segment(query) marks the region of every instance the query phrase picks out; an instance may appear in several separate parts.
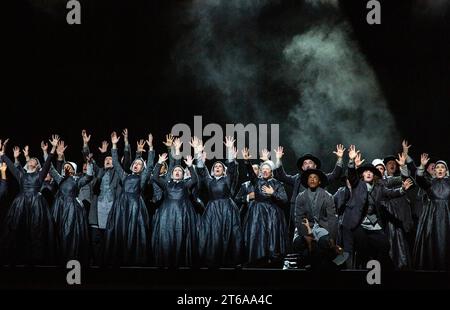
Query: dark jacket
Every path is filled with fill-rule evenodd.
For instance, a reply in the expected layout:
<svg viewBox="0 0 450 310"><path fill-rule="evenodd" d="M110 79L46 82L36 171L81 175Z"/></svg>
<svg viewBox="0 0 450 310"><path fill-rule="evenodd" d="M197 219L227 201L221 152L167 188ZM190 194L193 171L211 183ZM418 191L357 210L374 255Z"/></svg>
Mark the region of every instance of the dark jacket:
<svg viewBox="0 0 450 310"><path fill-rule="evenodd" d="M6 193L7 189L7 185L6 180L1 179L0 182L0 201Z"/></svg>
<svg viewBox="0 0 450 310"><path fill-rule="evenodd" d="M348 166L348 177L352 187L351 197L346 206L343 217L343 223L344 228L352 230L361 224L367 212L364 207L367 207L367 202L369 193L366 183L360 179L360 177L357 173L353 163L350 162ZM383 220L383 206L382 202L387 198L387 199L399 197L406 193L400 189L395 189L395 190L386 188L382 183L378 183L374 185L370 194L375 202L375 212L379 221L380 226L384 227Z"/></svg>
<svg viewBox="0 0 450 310"><path fill-rule="evenodd" d="M306 217L310 224L316 223L318 224L329 232L330 237L336 240L337 232L337 220L334 201L332 195L322 188L316 188L316 203L314 205L308 196L308 189L297 195L295 206L295 226L298 231L303 231L302 219Z"/></svg>

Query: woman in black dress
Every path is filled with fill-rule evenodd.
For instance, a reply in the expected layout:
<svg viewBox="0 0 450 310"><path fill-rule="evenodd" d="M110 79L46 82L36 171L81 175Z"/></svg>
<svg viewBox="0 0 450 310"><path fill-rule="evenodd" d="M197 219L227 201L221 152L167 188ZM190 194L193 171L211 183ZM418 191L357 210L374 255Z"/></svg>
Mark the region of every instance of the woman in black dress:
<svg viewBox="0 0 450 310"><path fill-rule="evenodd" d="M231 198L234 192L234 179L237 172L236 151L233 149L234 141L232 137L226 137L227 157L227 167L221 161L216 161L213 165L210 173L208 172L203 159L199 158L197 166L200 176L208 191L209 200L204 213L201 218L199 237L199 246L200 256L202 263L210 267L231 266L236 266L240 262L242 246L242 235L239 209Z"/></svg>
<svg viewBox="0 0 450 310"><path fill-rule="evenodd" d="M6 162L9 170L19 183L20 188L20 192L15 199L9 209L3 227L3 231L0 252L5 263L18 264L29 264L33 265L44 264L52 264L54 261L54 251L55 241L53 221L49 209L47 202L40 192L43 182L50 168L52 158L59 140L58 136L54 135L50 141L52 146L51 151L42 168L42 170L38 159L34 158L30 158L27 163L27 172L20 166L15 166L9 158L1 151L2 161ZM20 150L17 146L14 150L14 156L17 160L20 154Z"/></svg>
<svg viewBox="0 0 450 310"><path fill-rule="evenodd" d="M192 189L197 183L197 175L193 167L193 160L191 156L187 156L185 162L191 174L191 178L187 180L184 179L184 169L180 165L175 166L171 172L171 179L169 180L159 175L160 170L162 165L168 158L166 153L159 156L159 160L155 167L152 178L163 191L163 200L161 205L155 213L153 221L152 246L154 257L154 264L158 266L170 267L187 266L191 266L197 263L198 255L198 235L195 210L190 199L190 193Z"/></svg>
<svg viewBox="0 0 450 310"><path fill-rule="evenodd" d="M70 260L74 259L79 261L83 265L87 265L89 261L89 233L88 228L87 215L83 205L77 198L80 188L93 180L93 168L90 156L89 161L87 174L80 177L76 175L77 165L72 162L65 162L63 168L63 175L60 175L56 169L52 166L50 172L52 177L59 187L53 206L53 213L55 221L55 227L57 238L57 259L63 266Z"/></svg>
<svg viewBox="0 0 450 310"><path fill-rule="evenodd" d="M260 178L256 175L249 161L250 157L248 149L244 149L242 152L250 179L255 191L255 200L250 203L247 215L244 221L244 252L246 261L251 264L263 264L275 260L280 260L286 252L288 234L285 217L282 208L288 201L286 192L282 184L271 176L274 168L273 162L267 161L261 164L260 173Z"/></svg>
<svg viewBox="0 0 450 310"><path fill-rule="evenodd" d="M143 190L151 173L154 157L153 145L149 145L150 148L147 162L147 166L142 158L136 158L131 165L131 174L126 173L120 164L117 151L117 144L120 138L114 131L111 136L113 166L122 181L122 193L116 198L108 216L105 232L105 262L107 265L120 266L143 266L149 264L150 254L150 240L149 217L147 209L142 196Z"/></svg>
<svg viewBox="0 0 450 310"><path fill-rule="evenodd" d="M421 154L421 166L416 170L416 179L419 186L425 190L428 195L429 199L428 205L424 206L418 225L415 245L413 255L415 268L423 270L450 270L450 212L449 208L450 188L450 183L448 165L442 160L437 161L435 167L435 177L430 181L426 179L424 175L425 167L429 159L428 154Z"/></svg>

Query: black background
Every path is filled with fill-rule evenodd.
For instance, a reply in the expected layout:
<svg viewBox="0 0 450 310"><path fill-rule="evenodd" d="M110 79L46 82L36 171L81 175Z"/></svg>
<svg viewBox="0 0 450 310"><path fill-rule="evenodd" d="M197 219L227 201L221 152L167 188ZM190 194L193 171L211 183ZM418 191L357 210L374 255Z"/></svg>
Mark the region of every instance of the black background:
<svg viewBox="0 0 450 310"><path fill-rule="evenodd" d="M95 143L107 138L112 130L120 131L125 127L129 128L131 142L146 135L150 131L154 134L157 144L176 122L193 123L193 115L203 115L204 123L212 122L227 123L222 112L209 94L198 90L190 77L176 70L174 52L177 43L188 33L192 25L180 21L190 1L148 0L123 1L111 0L82 1L82 25L66 25L65 1L52 0L57 5L48 10L32 5L32 1L13 1L10 9L4 12L9 25L4 29L2 49L6 52L3 62L2 118L0 125L0 138L11 137L11 145L30 144L33 153L39 152L39 142L53 133L59 133L69 146L67 154L78 161L81 144L80 130L84 128L91 132ZM382 25L370 26L366 23L366 1L340 1L340 6L351 22L357 42L376 74L383 92L394 115L401 136L408 138L413 145L416 158L419 152L426 151L438 157L449 158L448 122L450 95L450 47L448 11L437 18L414 19L414 9L421 0L405 1L382 1ZM286 10L301 10L301 1L280 1L264 14L259 23L276 20L277 14Z"/></svg>

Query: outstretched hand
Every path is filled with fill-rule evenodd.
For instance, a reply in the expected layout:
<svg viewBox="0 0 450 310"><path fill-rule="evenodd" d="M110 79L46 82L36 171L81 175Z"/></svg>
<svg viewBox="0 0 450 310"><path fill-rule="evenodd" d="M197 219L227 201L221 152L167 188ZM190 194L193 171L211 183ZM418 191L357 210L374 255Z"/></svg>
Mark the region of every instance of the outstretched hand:
<svg viewBox="0 0 450 310"><path fill-rule="evenodd" d="M421 166L424 167L426 166L430 159L428 154L427 153L423 153L422 155L421 153Z"/></svg>
<svg viewBox="0 0 450 310"><path fill-rule="evenodd" d="M106 153L108 149L108 148L109 145L107 141L103 141L101 147L98 148L101 153Z"/></svg>
<svg viewBox="0 0 450 310"><path fill-rule="evenodd" d="M413 181L410 178L406 179L406 180L402 182L402 188L405 190L407 190L414 184Z"/></svg>
<svg viewBox="0 0 450 310"><path fill-rule="evenodd" d="M356 156L357 158L358 152L357 150L356 152L356 148L355 145L350 145L348 152L349 159L351 160L355 160Z"/></svg>
<svg viewBox="0 0 450 310"><path fill-rule="evenodd" d="M111 135L111 142L113 145L117 145L118 141L119 143L120 138L114 130Z"/></svg>
<svg viewBox="0 0 450 310"><path fill-rule="evenodd" d="M339 159L343 158L345 150L346 150L344 146L345 145L339 144L336 147L336 151L333 151L333 152Z"/></svg>
<svg viewBox="0 0 450 310"><path fill-rule="evenodd" d="M86 130L83 129L82 131L82 135L83 143L85 146L88 145L89 142L91 138L91 135L88 135L86 131Z"/></svg>
<svg viewBox="0 0 450 310"><path fill-rule="evenodd" d="M270 152L266 149L262 149L261 152L260 158L262 161L266 161L269 160L270 156Z"/></svg>
<svg viewBox="0 0 450 310"><path fill-rule="evenodd" d="M249 150L246 146L241 152L242 152L242 157L243 155L244 160L248 160L252 157L251 156L249 152Z"/></svg>
<svg viewBox="0 0 450 310"><path fill-rule="evenodd" d="M187 155L185 161L184 159L185 164L189 167L191 167L193 164L194 159L193 158L191 155Z"/></svg>
<svg viewBox="0 0 450 310"><path fill-rule="evenodd" d="M165 162L168 158L168 154L166 153L161 154L159 156L158 163L161 164Z"/></svg>

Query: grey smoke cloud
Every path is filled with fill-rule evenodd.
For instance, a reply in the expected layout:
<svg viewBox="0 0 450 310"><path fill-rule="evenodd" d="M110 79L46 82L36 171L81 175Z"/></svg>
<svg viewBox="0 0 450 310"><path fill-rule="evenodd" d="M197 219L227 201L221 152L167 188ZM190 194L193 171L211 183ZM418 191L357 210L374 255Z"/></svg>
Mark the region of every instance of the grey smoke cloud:
<svg viewBox="0 0 450 310"><path fill-rule="evenodd" d="M338 0L305 0L305 2L313 6L318 7L322 5L327 5L336 7L339 5Z"/></svg>
<svg viewBox="0 0 450 310"><path fill-rule="evenodd" d="M177 62L194 76L199 89L213 89L217 95L216 99L228 117L228 121L249 122L280 123L281 139L286 148L293 149L296 154L311 152L326 158L332 158L332 150L337 143L356 144L367 160L390 153L398 141L394 120L377 84L376 76L351 38L351 28L344 22L336 22L336 18L325 16L306 24L295 36L282 39L261 34L256 22L259 12L271 1L194 1L189 15L196 24L193 33L179 45L183 51L190 50L189 54L178 54ZM286 104L282 95L271 102L263 101L260 94L265 90L259 79L262 73L268 76L271 83L280 81L293 92L297 92L297 98ZM336 10L336 15L340 15L337 0L320 1L306 0L318 10L322 8ZM280 68L269 67L264 64L271 61L280 62ZM307 20L309 16L296 17ZM270 48L270 53L261 52ZM268 59L275 55L278 59Z"/></svg>
<svg viewBox="0 0 450 310"><path fill-rule="evenodd" d="M291 127L290 139L292 146L297 150L307 151L320 154L326 153L330 146L337 143L354 144L363 151L363 155L368 159L384 155L392 150L398 143L394 120L389 110L377 83L376 77L360 52L355 42L351 40L349 27L345 22L334 26L322 24L311 29L300 35L294 37L291 42L283 51L284 56L289 65L290 71L289 76L295 80L300 97L299 102L289 113L289 123Z"/></svg>

